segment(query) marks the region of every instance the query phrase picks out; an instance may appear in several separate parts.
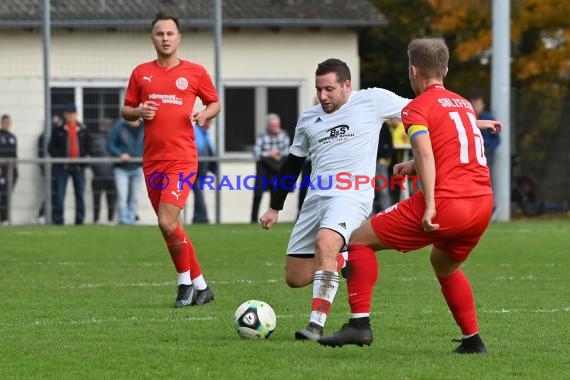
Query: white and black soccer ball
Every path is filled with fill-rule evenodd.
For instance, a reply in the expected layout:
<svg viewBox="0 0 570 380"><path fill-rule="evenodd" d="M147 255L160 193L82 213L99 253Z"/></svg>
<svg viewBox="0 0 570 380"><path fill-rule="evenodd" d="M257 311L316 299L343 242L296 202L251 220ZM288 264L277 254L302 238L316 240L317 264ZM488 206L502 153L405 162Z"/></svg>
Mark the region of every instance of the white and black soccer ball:
<svg viewBox="0 0 570 380"><path fill-rule="evenodd" d="M240 305L235 312L234 317L235 325L238 333L242 338L253 339L267 339L272 334L276 327L276 316L274 311L270 305L265 302L257 300L249 300Z"/></svg>

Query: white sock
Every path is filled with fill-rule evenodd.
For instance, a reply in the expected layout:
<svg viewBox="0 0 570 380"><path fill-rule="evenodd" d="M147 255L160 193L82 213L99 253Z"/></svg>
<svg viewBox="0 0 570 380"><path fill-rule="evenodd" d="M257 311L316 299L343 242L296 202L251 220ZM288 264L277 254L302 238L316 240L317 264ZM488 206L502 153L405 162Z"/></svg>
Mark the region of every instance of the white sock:
<svg viewBox="0 0 570 380"><path fill-rule="evenodd" d="M204 278L202 274L196 277L197 278L192 279L192 283L195 289L198 290L203 290L207 288L207 285Z"/></svg>
<svg viewBox="0 0 570 380"><path fill-rule="evenodd" d="M343 251L341 252L340 252L343 257L346 263L348 260L348 251Z"/></svg>
<svg viewBox="0 0 570 380"><path fill-rule="evenodd" d="M314 276L312 309L310 319L310 323L314 323L322 327L325 325L326 319L331 307L338 289L339 277L338 272L322 271L317 271Z"/></svg>
<svg viewBox="0 0 570 380"><path fill-rule="evenodd" d="M178 285L184 284L185 285L191 285L192 283L190 273L190 271L185 271L187 272L178 273Z"/></svg>
<svg viewBox="0 0 570 380"><path fill-rule="evenodd" d="M468 335L463 335L463 339L466 339L471 337L479 333L477 331L476 333Z"/></svg>
<svg viewBox="0 0 570 380"><path fill-rule="evenodd" d="M351 319L358 318L369 317L370 313L351 313L350 316Z"/></svg>

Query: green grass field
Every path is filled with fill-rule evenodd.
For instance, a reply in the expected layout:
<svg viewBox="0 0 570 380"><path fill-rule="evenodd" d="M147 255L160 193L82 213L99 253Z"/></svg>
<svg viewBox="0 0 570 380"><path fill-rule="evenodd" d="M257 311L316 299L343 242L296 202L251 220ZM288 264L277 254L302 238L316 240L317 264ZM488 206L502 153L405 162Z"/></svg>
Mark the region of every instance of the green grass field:
<svg viewBox="0 0 570 380"><path fill-rule="evenodd" d="M343 379L570 379L570 221L520 221L492 225L465 267L475 292L481 331L490 351L488 355L460 356L449 353L460 334L441 295L425 251L404 255L388 252L380 253L380 278L375 291L372 320L376 340L371 347L324 348L315 343L294 342L293 332L307 323L312 289L290 289L283 283L284 253L291 225L279 225L268 233L252 225L190 226L186 229L195 243L207 279L217 296L213 305L181 309L172 308L176 290L175 273L156 227L20 227L0 229L0 378L144 378L237 379L241 378L296 379L338 378ZM233 312L246 299L262 299L272 305L278 316L276 332L266 341L251 341L239 339L233 325ZM342 282L326 331L334 332L347 320L346 284Z"/></svg>

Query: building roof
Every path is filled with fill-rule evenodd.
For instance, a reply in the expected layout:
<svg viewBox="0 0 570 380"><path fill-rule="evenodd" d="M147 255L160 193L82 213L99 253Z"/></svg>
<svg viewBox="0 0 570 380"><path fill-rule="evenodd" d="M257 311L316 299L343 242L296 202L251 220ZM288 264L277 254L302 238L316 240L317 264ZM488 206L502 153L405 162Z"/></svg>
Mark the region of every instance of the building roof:
<svg viewBox="0 0 570 380"><path fill-rule="evenodd" d="M223 26L231 28L285 28L304 27L315 28L319 27L332 28L377 26L386 24L386 19L369 0L223 0ZM154 16L159 10L176 15L180 20L183 28L211 28L214 23L214 0L51 0L51 22L53 27L68 28L148 28ZM35 28L42 26L43 12L43 0L1 0L0 5L0 29Z"/></svg>

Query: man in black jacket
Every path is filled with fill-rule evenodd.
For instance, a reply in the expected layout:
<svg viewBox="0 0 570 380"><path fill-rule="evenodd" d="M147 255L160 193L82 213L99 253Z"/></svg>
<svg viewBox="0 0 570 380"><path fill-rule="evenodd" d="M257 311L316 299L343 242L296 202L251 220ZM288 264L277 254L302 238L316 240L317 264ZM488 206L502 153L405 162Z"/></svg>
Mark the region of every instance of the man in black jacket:
<svg viewBox="0 0 570 380"><path fill-rule="evenodd" d="M390 192L390 173L389 169L390 165L390 160L393 154L393 145L392 136L389 124L395 120L391 119L384 123L380 131L377 155L376 177L374 194L373 212L377 213L386 209L392 205L393 203Z"/></svg>
<svg viewBox="0 0 570 380"><path fill-rule="evenodd" d="M75 104L67 104L64 109L64 121L54 125L49 145L49 153L53 158L60 157L66 157L71 159L88 156L89 148L89 138L87 128L77 120L77 110ZM74 188L76 208L75 211L75 224L80 225L84 223L85 209L84 195L85 185L85 177L84 170L85 164L71 163L53 164L53 174L55 181L55 190L53 196L53 205L52 224L64 224L64 204L67 181L68 177L72 178Z"/></svg>
<svg viewBox="0 0 570 380"><path fill-rule="evenodd" d="M9 222L9 198L17 180L18 173L15 161L12 165L4 164L0 164L0 223L6 226ZM1 116L0 125L0 158L17 158L17 140L15 135L9 131L12 123L10 116L6 114Z"/></svg>

